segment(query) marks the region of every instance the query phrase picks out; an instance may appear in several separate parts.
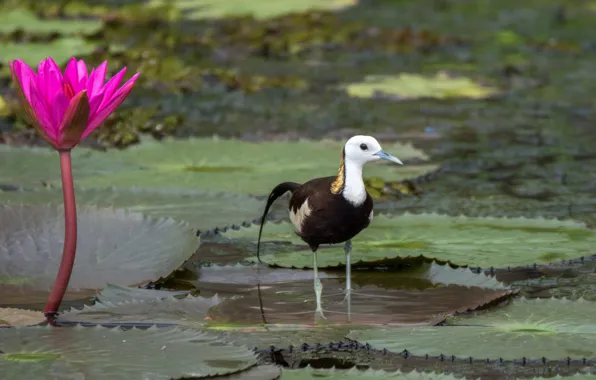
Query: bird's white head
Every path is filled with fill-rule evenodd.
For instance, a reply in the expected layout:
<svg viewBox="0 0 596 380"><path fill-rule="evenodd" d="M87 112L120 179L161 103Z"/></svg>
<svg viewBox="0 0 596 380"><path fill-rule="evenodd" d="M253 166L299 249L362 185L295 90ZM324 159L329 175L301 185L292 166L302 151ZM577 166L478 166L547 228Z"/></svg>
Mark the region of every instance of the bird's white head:
<svg viewBox="0 0 596 380"><path fill-rule="evenodd" d="M377 140L373 136L356 135L348 140L345 145L345 160L361 166L368 162L375 161L382 159L397 163L403 165L403 163L397 158L383 151Z"/></svg>

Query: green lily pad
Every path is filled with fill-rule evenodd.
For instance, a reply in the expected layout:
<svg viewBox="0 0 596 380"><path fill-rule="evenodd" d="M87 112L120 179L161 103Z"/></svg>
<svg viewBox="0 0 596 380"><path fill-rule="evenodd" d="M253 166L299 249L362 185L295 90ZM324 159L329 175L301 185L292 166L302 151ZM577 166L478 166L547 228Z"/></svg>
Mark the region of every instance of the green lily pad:
<svg viewBox="0 0 596 380"><path fill-rule="evenodd" d="M186 188L216 191L226 191L234 193L267 194L278 184L285 181L304 182L315 177L336 175L340 162L340 156L345 142L329 141L309 141L287 142L280 141L253 143L234 140L203 139L148 141L121 151L109 152L110 160L126 165L143 168L93 177L89 176L76 181L80 185L95 188L101 188L109 186L173 188ZM415 165L394 165L376 162L366 166L364 170L365 176L374 176L394 180L416 177L436 169L436 165L425 164ZM425 158L425 154L409 145L394 144L383 146L385 150L401 159L416 158Z"/></svg>
<svg viewBox="0 0 596 380"><path fill-rule="evenodd" d="M189 293L185 291L172 291L149 289L131 287L109 284L94 298L101 303L110 303L114 304L136 300L137 301L155 301L153 300L177 296L185 296Z"/></svg>
<svg viewBox="0 0 596 380"><path fill-rule="evenodd" d="M4 165L0 165L0 183L4 185L11 185L29 188L40 188L48 184L53 183L60 186L60 164L58 152L50 148L30 147L15 147L7 145L0 145L0 161ZM111 160L109 156L93 150L78 148L71 152L72 158L73 174L76 184L83 178L87 176L101 176L113 172L124 170L139 170L138 166L125 165ZM0 200L7 199L12 195L0 192Z"/></svg>
<svg viewBox="0 0 596 380"><path fill-rule="evenodd" d="M50 56L53 58L58 65L65 63L73 56L81 56L90 54L98 47L97 43L86 41L82 38L76 37L63 37L47 43L26 43L22 44L10 43L0 43L0 62L6 63L11 60L20 59L31 65L36 65L42 60Z"/></svg>
<svg viewBox="0 0 596 380"><path fill-rule="evenodd" d="M596 325L592 317L596 304L582 299L572 301L565 299L527 299L523 298L498 309L473 315L452 318L450 322L459 326L426 327L418 328L399 328L355 331L350 333L348 337L369 344L375 348L400 352L406 349L415 355L454 355L458 357L497 358L510 359L525 357L535 359L545 357L549 359L562 359L568 357L596 357Z"/></svg>
<svg viewBox="0 0 596 380"><path fill-rule="evenodd" d="M156 324L167 323L198 327L205 323L204 318L211 307L219 303L223 300L216 296L210 298L187 296L180 299L174 296L149 300L133 300L114 303L108 301L98 302L91 306L85 306L81 309L73 309L60 314L60 320L93 323L145 323Z"/></svg>
<svg viewBox="0 0 596 380"><path fill-rule="evenodd" d="M43 313L36 311L20 309L12 308L0 308L0 327L7 325L10 326L27 326L36 325L41 323L45 321L45 317Z"/></svg>
<svg viewBox="0 0 596 380"><path fill-rule="evenodd" d="M35 14L25 9L16 9L11 11L5 11L0 14L0 33L7 34L19 30L31 33L48 34L52 33L69 34L81 33L88 34L92 34L98 32L102 26L100 19L81 19L77 20L59 19L41 19L35 16Z"/></svg>
<svg viewBox="0 0 596 380"><path fill-rule="evenodd" d="M575 258L593 253L593 247L596 240L596 231L587 229L584 224L573 221L564 221L544 219L477 217L452 216L435 214L406 214L396 216L376 215L370 226L354 239L352 261L356 264L381 265L397 259L424 257L461 266L483 267L481 268L516 266L546 263L558 260ZM284 267L307 268L312 267L312 253L294 232L293 226L288 222L280 223L267 223L263 230L263 241L287 241L298 245L296 251L289 253L272 253L266 246L261 259L266 263ZM318 264L321 268L344 266L345 254L341 245L319 247ZM259 226L255 224L249 228L225 231L224 236L233 239L257 239ZM257 262L257 257L249 257L249 261Z"/></svg>
<svg viewBox="0 0 596 380"><path fill-rule="evenodd" d="M187 224L169 219L161 219L146 217L141 214L122 210L102 209L91 207L78 207L78 238L77 255L69 285L70 289L102 289L106 284L131 285L147 282L169 274L193 254L200 242ZM28 279L25 281L5 281L0 285L0 289L9 289L13 292L18 293L43 290L47 291L53 284L61 259L64 231L63 208L59 206L19 205L1 205L0 210L0 258L0 278Z"/></svg>
<svg viewBox="0 0 596 380"><path fill-rule="evenodd" d="M243 370L256 364L256 357L251 351L244 347L235 346L221 342L218 338L203 332L173 328L150 328L146 330L133 329L125 331L118 328L86 327L77 326L72 328L36 327L0 329L0 372L5 380L18 379L76 378L95 379L166 379L185 377L202 377L228 374Z"/></svg>
<svg viewBox="0 0 596 380"><path fill-rule="evenodd" d="M323 285L322 306L325 311L326 323L334 324L349 323L368 325L388 324L393 325L432 325L442 321L447 316L455 313L470 311L507 298L516 292L511 290L497 290L451 285L439 287L433 287L422 290L405 287L398 289L386 289L371 285L361 286L353 283L350 310L347 302L343 302L345 284L339 278L321 279ZM252 325L261 323L270 324L312 324L315 319L315 312L316 305L312 279L299 281L285 282L242 289L242 297L226 299L209 310L208 317L215 323Z"/></svg>
<svg viewBox="0 0 596 380"><path fill-rule="evenodd" d="M389 372L382 370L376 370L372 369L362 370L355 368L348 370L343 370L334 368L330 369L316 369L309 366L301 369L295 370L284 369L279 380L296 380L309 378L346 380L359 379L369 379L373 380L392 379L415 380L450 380L465 379L465 377L456 377L450 374L446 374L431 372L419 372L415 370L410 372L403 372L399 371L393 372Z"/></svg>
<svg viewBox="0 0 596 380"><path fill-rule="evenodd" d="M468 78L462 77L451 77L443 73L440 73L433 77L427 77L416 74L410 74L404 73L397 76L381 75L367 76L363 82L349 84L344 87L350 96L362 98L378 97L402 100L408 100L420 98L437 98L441 99L450 98L485 98L497 93L497 89L480 85Z"/></svg>
<svg viewBox="0 0 596 380"><path fill-rule="evenodd" d="M171 218L175 220L188 222L191 227L206 230L228 226L254 220L262 214L263 202L247 195L185 190L167 189L113 188L95 189L77 188L75 196L78 204L93 205L101 207L108 207L121 208L158 218ZM0 204L24 203L31 204L63 204L61 188L43 191L13 191L0 193Z"/></svg>
<svg viewBox="0 0 596 380"><path fill-rule="evenodd" d="M186 18L197 19L230 17L231 16L252 16L259 19L263 19L270 18L293 12L305 12L311 10L336 10L357 4L355 0L327 0L323 1L311 0L254 0L250 1L240 0L231 0L223 2L216 0L177 0L170 3L176 7ZM161 6L168 3L164 0L152 0L148 3L152 6Z"/></svg>

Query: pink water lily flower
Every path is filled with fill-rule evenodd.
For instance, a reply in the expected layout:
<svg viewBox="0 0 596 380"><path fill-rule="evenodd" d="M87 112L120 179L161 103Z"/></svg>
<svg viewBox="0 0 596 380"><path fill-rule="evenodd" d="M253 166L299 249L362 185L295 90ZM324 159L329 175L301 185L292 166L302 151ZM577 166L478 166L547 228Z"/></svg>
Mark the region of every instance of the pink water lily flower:
<svg viewBox="0 0 596 380"><path fill-rule="evenodd" d="M24 61L18 59L9 63L12 74L19 96L32 123L43 138L58 150L70 150L96 129L109 115L115 111L130 93L139 74L137 73L122 86L118 88L126 72L125 67L105 84L107 62L103 62L89 74L85 62L74 58L70 59L63 74L58 66L52 58L47 58L39 63L36 74Z"/></svg>
<svg viewBox="0 0 596 380"><path fill-rule="evenodd" d="M98 127L111 113L115 111L129 94L139 74L136 74L122 86L118 88L126 72L125 67L105 84L107 62L103 63L89 74L85 62L71 57L63 74L52 58L48 58L40 62L36 73L21 60L10 61L10 67L20 100L31 122L43 138L57 150L60 161L65 221L65 231L62 258L58 272L44 309L48 321L53 324L68 285L71 276L77 250L77 214L71 158L71 150Z"/></svg>

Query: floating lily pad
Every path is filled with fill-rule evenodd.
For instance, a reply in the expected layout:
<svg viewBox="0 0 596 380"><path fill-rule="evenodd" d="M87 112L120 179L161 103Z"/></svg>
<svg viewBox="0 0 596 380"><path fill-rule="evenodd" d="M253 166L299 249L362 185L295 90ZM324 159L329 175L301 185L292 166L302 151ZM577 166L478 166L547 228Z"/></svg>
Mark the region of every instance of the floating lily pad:
<svg viewBox="0 0 596 380"><path fill-rule="evenodd" d="M352 282L361 286L368 285L373 285L387 289L393 289L406 287L418 289L422 290L431 287L451 285L457 285L469 287L478 287L488 289L510 289L511 287L496 279L496 277L487 275L483 272L479 273L475 273L468 268L453 268L447 264L443 265L433 261L433 262L423 262L413 266L409 269L396 271L357 271L352 274Z"/></svg>
<svg viewBox="0 0 596 380"><path fill-rule="evenodd" d="M0 43L0 62L6 63L11 60L20 59L31 65L36 65L42 60L50 56L54 59L56 63L60 65L67 62L70 57L75 56L80 56L89 54L93 52L97 46L97 43L85 41L84 39L76 37L63 37L47 43L26 43L22 44L10 43Z"/></svg>
<svg viewBox="0 0 596 380"><path fill-rule="evenodd" d="M0 308L0 327L4 325L13 326L25 326L36 325L40 323L45 321L45 317L43 313L37 311L27 310L12 308Z"/></svg>
<svg viewBox="0 0 596 380"><path fill-rule="evenodd" d="M149 289L131 287L109 284L96 296L96 300L102 303L110 303L114 304L136 300L137 301L152 301L164 298L185 296L189 293L185 291L172 291Z"/></svg>
<svg viewBox="0 0 596 380"><path fill-rule="evenodd" d="M25 9L16 9L11 11L3 11L0 15L0 33L10 33L19 30L31 33L48 34L53 33L68 34L81 33L90 34L98 32L101 28L102 24L100 20L91 18L75 20L63 19L41 19L35 16L35 14Z"/></svg>
<svg viewBox="0 0 596 380"><path fill-rule="evenodd" d="M440 73L433 77L427 77L416 74L404 73L396 76L367 76L363 82L355 83L346 85L345 88L349 95L362 98L369 98L373 97L400 100L408 100L420 98L440 98L438 99L463 97L468 98L485 98L497 93L497 89L480 85L468 78L464 77L450 77L444 73Z"/></svg>
<svg viewBox="0 0 596 380"><path fill-rule="evenodd" d="M130 285L144 283L169 274L193 254L199 244L193 230L183 223L167 219L150 218L138 213L119 210L78 207L78 240L77 255L69 285L71 289L101 289L107 284ZM3 227L0 231L0 278L6 279L0 282L0 287L15 292L47 290L52 286L60 263L63 245L64 228L63 209L59 206L19 205L1 205L0 210L0 223Z"/></svg>
<svg viewBox="0 0 596 380"><path fill-rule="evenodd" d="M133 329L126 331L116 328L110 329L99 327L77 327L70 328L38 327L0 329L0 372L5 380L18 379L76 378L95 379L167 379L185 377L201 377L221 375L243 370L256 364L255 355L246 348L223 343L217 337L201 332L171 328L150 328L146 330Z"/></svg>
<svg viewBox="0 0 596 380"><path fill-rule="evenodd" d="M310 0L254 0L248 2L244 0L231 0L223 2L216 0L176 0L169 3L163 0L151 0L149 4L153 6L159 6L165 4L173 4L185 17L193 19L218 18L234 16L252 16L256 18L262 19L274 17L293 12L305 12L311 10L335 10L351 6L356 4L356 0L328 0L324 1Z"/></svg>
<svg viewBox="0 0 596 380"><path fill-rule="evenodd" d="M149 216L161 218L168 217L178 221L188 222L192 228L196 228L202 231L255 220L261 215L264 207L263 202L247 195L168 189L116 188L94 189L77 188L75 194L78 205L84 204L105 207L124 208L135 212L139 212ZM0 203L55 204L63 204L63 195L61 189L42 191L15 191L0 193Z"/></svg>
<svg viewBox="0 0 596 380"><path fill-rule="evenodd" d="M593 253L593 247L596 241L596 231L587 229L584 224L572 221L518 218L478 218L432 214L405 214L397 216L376 215L370 226L353 240L353 262L357 265L362 262L368 265L389 264L393 259L416 258L421 256L442 261L447 261L460 266L487 267L508 267L545 263L559 260L576 258ZM290 223L267 223L263 230L263 241L286 241L301 245L293 253L268 253L260 257L264 262L284 267L308 268L312 266L312 253L298 237ZM343 267L345 259L343 245L319 247L318 263L319 267ZM259 226L255 225L248 228L226 231L225 236L234 239L257 239ZM256 256L247 259L256 262Z"/></svg>
<svg viewBox="0 0 596 380"><path fill-rule="evenodd" d="M340 156L345 142L329 141L268 142L254 143L231 140L205 139L192 139L188 140L166 140L159 142L148 141L122 151L110 152L110 159L123 165L140 166L142 169L84 178L76 182L82 186L100 188L108 186L174 188L186 188L217 191L227 191L235 193L267 194L278 184L285 181L304 182L315 177L336 175L340 162ZM438 166L429 164L413 165L399 165L376 162L365 166L364 175L380 177L390 180L398 180L420 176L433 170ZM384 150L402 159L413 158L425 158L424 154L410 145L384 144Z"/></svg>
<svg viewBox="0 0 596 380"><path fill-rule="evenodd" d="M173 296L166 298L150 300L135 300L113 303L105 301L96 303L92 306L85 306L81 309L72 309L60 315L60 320L93 323L143 323L158 324L167 323L181 325L199 326L205 323L204 318L210 308L221 302L221 298L215 296L210 298L187 296L181 299Z"/></svg>
<svg viewBox="0 0 596 380"><path fill-rule="evenodd" d="M296 380L309 378L347 380L366 379L377 380L387 379L420 380L449 380L466 379L463 377L456 377L450 374L446 374L430 372L419 372L415 370L410 372L403 372L399 371L393 372L372 369L362 370L355 368L348 370L343 370L334 368L330 369L316 369L309 366L301 369L295 370L284 369L279 380Z"/></svg>
<svg viewBox="0 0 596 380"><path fill-rule="evenodd" d="M575 301L555 299L528 299L522 298L496 310L480 313L476 315L456 317L451 320L456 326L362 330L351 332L348 338L368 343L375 348L400 352L406 349L415 355L454 355L460 357L496 358L511 359L523 357L534 359L545 357L549 359L562 359L568 357L596 357L596 326L592 317L596 304L582 299Z"/></svg>
<svg viewBox="0 0 596 380"><path fill-rule="evenodd" d="M354 284L351 302L350 318L348 318L347 303L342 303L344 296L342 290L345 286L339 279L321 279L324 287L322 300L328 323L352 322L358 324L431 325L440 322L448 315L458 312L468 311L508 297L515 292L510 290L493 290L450 285L444 287L432 288L421 291L416 289L383 289L372 285L360 287ZM278 283L274 285L263 285L258 289L253 288L244 292L242 298L226 299L207 313L213 322L220 323L256 324L261 323L304 324L313 323L316 305L312 280L297 281Z"/></svg>
<svg viewBox="0 0 596 380"><path fill-rule="evenodd" d="M312 345L321 344L326 344L332 342L346 341L346 337L351 330L360 327L348 324L326 325L319 325L309 324L305 325L295 324L262 324L252 325L228 323L213 323L205 325L205 328L230 343L249 347L266 348L273 346L278 347L299 347L304 344Z"/></svg>
<svg viewBox="0 0 596 380"><path fill-rule="evenodd" d="M18 186L29 188L41 188L46 183L53 183L60 186L60 166L59 155L55 150L48 148L13 147L1 144L0 149L0 170L0 180L2 184ZM76 148L72 153L73 175L76 183L86 176L101 176L111 172L116 172L126 169L131 170L138 169L138 166L127 166L117 162L113 162L108 156L97 151ZM8 194L0 192L0 200L7 199Z"/></svg>

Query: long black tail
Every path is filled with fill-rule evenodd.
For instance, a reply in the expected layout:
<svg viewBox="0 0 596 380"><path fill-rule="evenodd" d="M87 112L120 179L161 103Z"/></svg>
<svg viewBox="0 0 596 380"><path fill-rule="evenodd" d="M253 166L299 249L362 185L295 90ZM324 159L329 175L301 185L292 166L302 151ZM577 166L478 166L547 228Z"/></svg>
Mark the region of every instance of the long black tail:
<svg viewBox="0 0 596 380"><path fill-rule="evenodd" d="M301 185L297 183L291 182L283 182L285 183L278 184L271 192L268 198L264 212L261 219L261 223L259 233L257 247L257 257L260 263L261 261L260 257L260 244L261 236L266 216L273 202L282 195L288 191L292 192Z"/></svg>

